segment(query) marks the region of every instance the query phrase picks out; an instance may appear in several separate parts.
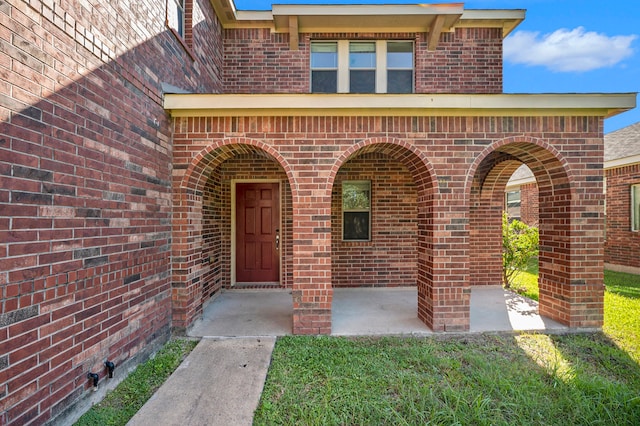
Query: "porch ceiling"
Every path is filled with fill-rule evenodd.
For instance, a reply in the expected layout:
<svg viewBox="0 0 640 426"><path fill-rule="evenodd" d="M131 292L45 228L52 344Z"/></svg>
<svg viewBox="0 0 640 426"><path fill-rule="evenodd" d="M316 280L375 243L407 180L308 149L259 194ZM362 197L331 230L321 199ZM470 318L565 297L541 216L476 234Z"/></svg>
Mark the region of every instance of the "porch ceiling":
<svg viewBox="0 0 640 426"><path fill-rule="evenodd" d="M346 94L164 94L164 107L173 117L189 116L570 116L599 116L607 118L636 107L636 93L615 93L613 94L474 94L468 95L446 94L419 94L403 95L381 94L370 95Z"/></svg>

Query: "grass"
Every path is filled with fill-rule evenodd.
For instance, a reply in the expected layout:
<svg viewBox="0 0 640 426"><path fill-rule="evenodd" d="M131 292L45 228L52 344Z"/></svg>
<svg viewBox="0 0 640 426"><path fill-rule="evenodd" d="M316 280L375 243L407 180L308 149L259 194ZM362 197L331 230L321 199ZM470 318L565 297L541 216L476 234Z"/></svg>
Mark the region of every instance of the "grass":
<svg viewBox="0 0 640 426"><path fill-rule="evenodd" d="M605 325L602 333L557 335L523 334L514 336L491 334L459 336L437 336L426 338L353 338L286 336L277 341L263 394L254 419L254 425L323 425L372 424L415 425L420 424L473 425L640 425L640 357L639 348L640 276L608 272L604 275L608 289L605 296ZM537 296L537 271L529 270L536 284L526 291ZM531 280L525 273L520 279Z"/></svg>
<svg viewBox="0 0 640 426"><path fill-rule="evenodd" d="M604 270L604 277L606 288L604 302L605 309L603 330L615 343L628 352L631 357L640 364L640 275ZM537 259L532 259L527 266L526 270L517 275L512 286L514 290L534 300L538 300L538 266Z"/></svg>
<svg viewBox="0 0 640 426"><path fill-rule="evenodd" d="M516 275L513 280L512 287L513 290L529 298L537 301L539 297L538 296L538 260L537 257L531 259L528 263L527 268Z"/></svg>
<svg viewBox="0 0 640 426"><path fill-rule="evenodd" d="M406 425L637 425L640 421L640 276L606 271L605 324L602 333L560 335L528 334L513 335L487 334L458 336L438 335L427 338L357 338L286 336L277 340L264 390L254 418L254 425L343 425L347 424ZM153 359L139 367L99 404L80 419L78 425L124 425L196 345L193 341L176 340L169 343ZM516 287L537 300L537 263L533 262L519 277Z"/></svg>
<svg viewBox="0 0 640 426"><path fill-rule="evenodd" d="M78 420L76 424L81 426L90 425L102 426L109 425L125 425L135 414L180 364L196 345L198 341L176 339L168 342L155 356L139 366L98 404L94 406Z"/></svg>

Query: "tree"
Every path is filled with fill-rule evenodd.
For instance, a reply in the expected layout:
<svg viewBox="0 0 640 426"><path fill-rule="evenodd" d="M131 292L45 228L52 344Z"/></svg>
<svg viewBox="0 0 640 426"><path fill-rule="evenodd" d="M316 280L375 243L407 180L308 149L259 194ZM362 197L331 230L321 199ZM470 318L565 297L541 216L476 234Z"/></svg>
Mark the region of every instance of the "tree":
<svg viewBox="0 0 640 426"><path fill-rule="evenodd" d="M503 212L502 224L503 246L503 283L506 288L510 288L513 280L517 274L523 270L527 265L530 259L538 254L539 236L538 228L529 226L518 220L509 220L507 212Z"/></svg>

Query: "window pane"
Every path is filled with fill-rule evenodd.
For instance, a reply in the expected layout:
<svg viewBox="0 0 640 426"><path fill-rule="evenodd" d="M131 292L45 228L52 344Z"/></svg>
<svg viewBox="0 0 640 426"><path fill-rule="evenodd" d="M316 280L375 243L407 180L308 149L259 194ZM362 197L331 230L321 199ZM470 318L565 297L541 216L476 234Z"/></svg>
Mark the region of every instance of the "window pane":
<svg viewBox="0 0 640 426"><path fill-rule="evenodd" d="M350 93L375 93L375 70L350 70Z"/></svg>
<svg viewBox="0 0 640 426"><path fill-rule="evenodd" d="M413 42L387 42L387 68L396 68L413 69Z"/></svg>
<svg viewBox="0 0 640 426"><path fill-rule="evenodd" d="M343 210L368 210L370 207L370 182L366 181L345 181L343 184Z"/></svg>
<svg viewBox="0 0 640 426"><path fill-rule="evenodd" d="M349 48L350 49L349 60L350 68L375 68L376 64L375 47L375 43L371 42L367 42L365 43L350 43Z"/></svg>
<svg viewBox="0 0 640 426"><path fill-rule="evenodd" d="M632 231L640 231L640 185L633 185L631 188L632 213Z"/></svg>
<svg viewBox="0 0 640 426"><path fill-rule="evenodd" d="M312 93L337 93L337 71L312 71Z"/></svg>
<svg viewBox="0 0 640 426"><path fill-rule="evenodd" d="M337 68L337 43L312 43L311 48L311 68Z"/></svg>
<svg viewBox="0 0 640 426"><path fill-rule="evenodd" d="M184 0L174 0L168 3L167 14L167 21L170 27L172 27L180 36L184 36Z"/></svg>
<svg viewBox="0 0 640 426"><path fill-rule="evenodd" d="M387 73L387 93L413 93L413 70L389 70Z"/></svg>
<svg viewBox="0 0 640 426"><path fill-rule="evenodd" d="M508 207L515 207L520 206L521 200L521 198L520 191L509 191L511 192L507 192L507 203Z"/></svg>
<svg viewBox="0 0 640 426"><path fill-rule="evenodd" d="M337 43L333 42L313 42L311 45L311 52L314 53L336 53L337 51Z"/></svg>
<svg viewBox="0 0 640 426"><path fill-rule="evenodd" d="M343 235L343 240L370 240L369 231L369 212L344 212Z"/></svg>

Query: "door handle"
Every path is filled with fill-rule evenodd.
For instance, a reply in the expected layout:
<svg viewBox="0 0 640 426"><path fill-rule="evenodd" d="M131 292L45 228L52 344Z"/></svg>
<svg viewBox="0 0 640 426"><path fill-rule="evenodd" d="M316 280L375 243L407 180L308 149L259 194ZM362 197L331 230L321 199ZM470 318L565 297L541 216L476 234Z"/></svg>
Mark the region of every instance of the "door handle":
<svg viewBox="0 0 640 426"><path fill-rule="evenodd" d="M276 229L276 233L275 242L276 250L279 250L280 240L279 229Z"/></svg>

